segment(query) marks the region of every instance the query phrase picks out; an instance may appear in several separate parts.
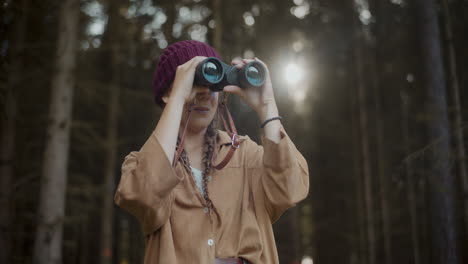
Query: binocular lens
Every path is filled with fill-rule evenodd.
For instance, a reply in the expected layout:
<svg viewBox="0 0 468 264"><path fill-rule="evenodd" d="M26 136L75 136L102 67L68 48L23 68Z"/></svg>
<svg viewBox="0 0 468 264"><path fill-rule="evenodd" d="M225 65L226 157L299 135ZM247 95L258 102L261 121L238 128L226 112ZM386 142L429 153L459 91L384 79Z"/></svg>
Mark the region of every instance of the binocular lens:
<svg viewBox="0 0 468 264"><path fill-rule="evenodd" d="M255 86L260 86L262 85L264 81L264 77L261 70L259 70L255 65L251 65L247 67L246 72L247 81L252 85Z"/></svg>
<svg viewBox="0 0 468 264"><path fill-rule="evenodd" d="M213 62L211 61L207 61L209 62L204 63L202 67L203 67L202 71L204 76L206 80L212 83L216 83L220 81L223 76L223 69Z"/></svg>

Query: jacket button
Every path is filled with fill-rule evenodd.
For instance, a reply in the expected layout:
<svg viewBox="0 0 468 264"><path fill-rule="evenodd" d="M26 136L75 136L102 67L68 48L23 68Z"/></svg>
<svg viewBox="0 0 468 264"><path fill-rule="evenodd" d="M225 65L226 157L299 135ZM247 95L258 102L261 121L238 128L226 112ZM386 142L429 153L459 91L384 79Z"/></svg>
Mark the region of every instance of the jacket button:
<svg viewBox="0 0 468 264"><path fill-rule="evenodd" d="M209 181L213 180L212 179L212 176L208 176L207 179Z"/></svg>
<svg viewBox="0 0 468 264"><path fill-rule="evenodd" d="M209 246L213 246L214 242L213 239L208 239L207 243L208 243Z"/></svg>
<svg viewBox="0 0 468 264"><path fill-rule="evenodd" d="M209 211L208 207L204 207L203 210L205 213L208 213Z"/></svg>

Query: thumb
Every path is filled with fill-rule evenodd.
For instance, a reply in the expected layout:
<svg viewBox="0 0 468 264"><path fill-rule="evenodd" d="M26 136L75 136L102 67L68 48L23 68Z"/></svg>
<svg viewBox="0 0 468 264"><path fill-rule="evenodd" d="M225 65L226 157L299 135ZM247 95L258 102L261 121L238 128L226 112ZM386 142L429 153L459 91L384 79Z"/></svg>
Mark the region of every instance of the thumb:
<svg viewBox="0 0 468 264"><path fill-rule="evenodd" d="M242 93L242 89L240 87L233 85L227 85L229 86L225 86L223 89L224 92L235 94L240 96Z"/></svg>

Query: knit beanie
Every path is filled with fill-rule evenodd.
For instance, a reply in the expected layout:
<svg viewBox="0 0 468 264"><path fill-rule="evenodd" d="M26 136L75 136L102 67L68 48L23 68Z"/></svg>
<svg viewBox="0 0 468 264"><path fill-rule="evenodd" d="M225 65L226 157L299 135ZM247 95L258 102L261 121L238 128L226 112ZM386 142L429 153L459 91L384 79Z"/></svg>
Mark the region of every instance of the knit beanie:
<svg viewBox="0 0 468 264"><path fill-rule="evenodd" d="M193 40L186 40L184 41L176 42L167 47L161 55L155 72L152 87L153 85L154 97L155 103L161 106L163 105L162 97L168 89L174 80L176 72L178 66L185 63L196 56L216 57L222 59L215 50L214 48L205 43Z"/></svg>

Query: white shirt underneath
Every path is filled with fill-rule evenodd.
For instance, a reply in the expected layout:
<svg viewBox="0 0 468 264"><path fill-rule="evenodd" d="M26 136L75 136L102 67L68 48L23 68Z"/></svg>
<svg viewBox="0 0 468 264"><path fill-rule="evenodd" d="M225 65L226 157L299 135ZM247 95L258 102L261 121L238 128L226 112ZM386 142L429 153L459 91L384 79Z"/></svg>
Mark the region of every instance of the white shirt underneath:
<svg viewBox="0 0 468 264"><path fill-rule="evenodd" d="M203 173L202 171L197 169L193 167L190 167L196 184L201 193L203 194Z"/></svg>

